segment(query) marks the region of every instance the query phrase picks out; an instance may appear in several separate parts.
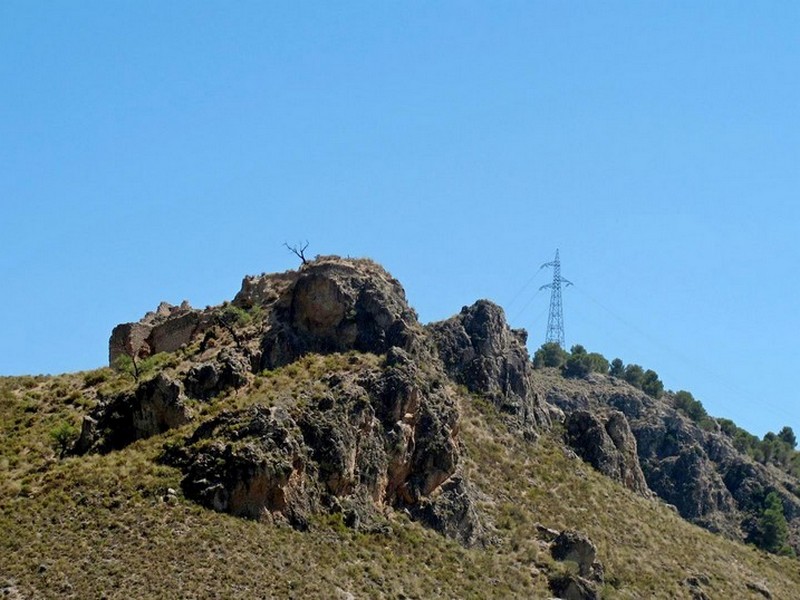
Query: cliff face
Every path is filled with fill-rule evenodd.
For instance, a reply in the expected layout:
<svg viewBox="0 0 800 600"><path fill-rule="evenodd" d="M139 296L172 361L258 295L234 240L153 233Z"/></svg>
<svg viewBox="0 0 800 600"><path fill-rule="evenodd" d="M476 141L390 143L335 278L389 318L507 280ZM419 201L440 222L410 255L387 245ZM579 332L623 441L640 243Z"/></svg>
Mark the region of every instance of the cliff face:
<svg viewBox="0 0 800 600"><path fill-rule="evenodd" d="M508 326L502 308L487 300L480 300L469 307L464 307L459 314L447 320L431 324L427 328L436 345L440 357L449 376L457 383L465 386L469 391L490 401L507 416L510 423L526 435L535 436L536 431L551 426L551 412L543 397L533 388L532 377L533 373L532 364L526 348L527 334L524 330L513 330Z"/></svg>

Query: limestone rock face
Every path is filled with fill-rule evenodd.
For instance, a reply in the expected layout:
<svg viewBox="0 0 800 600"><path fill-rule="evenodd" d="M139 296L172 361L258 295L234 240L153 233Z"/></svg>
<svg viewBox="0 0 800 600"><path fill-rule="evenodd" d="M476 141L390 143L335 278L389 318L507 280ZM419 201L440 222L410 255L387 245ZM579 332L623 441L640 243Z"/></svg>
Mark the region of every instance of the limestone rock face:
<svg viewBox="0 0 800 600"><path fill-rule="evenodd" d="M191 418L191 413L188 407L182 384L160 372L154 379L141 383L133 393L122 393L99 403L84 419L81 434L75 449L79 454L93 450L103 452L122 448L136 440L153 436L189 422Z"/></svg>
<svg viewBox="0 0 800 600"><path fill-rule="evenodd" d="M407 304L402 286L379 266L369 261L352 261L321 259L302 268L296 280L284 287L270 314L268 329L262 340L261 355L261 367L270 369L287 364L308 352L326 353L352 350L382 354L394 346L410 350L421 344L422 334L415 314ZM258 302L257 290L265 286L251 280L246 296L250 302Z"/></svg>
<svg viewBox="0 0 800 600"><path fill-rule="evenodd" d="M524 430L531 431L550 425L550 414L544 400L534 389L531 382L532 368L526 346L527 333L523 330L512 330L507 324L503 310L492 302L480 299L470 307L464 307L459 314L449 319L428 326L428 330L435 341L441 358L450 377L456 382L464 385L472 392L480 394L487 398Z"/></svg>
<svg viewBox="0 0 800 600"><path fill-rule="evenodd" d="M651 492L648 487L638 459L636 440L631 431L626 417L620 411L611 411L604 415L596 414L586 410L578 410L567 415L565 421L565 440L583 460L589 463L602 473L642 495L649 496Z"/></svg>
<svg viewBox="0 0 800 600"><path fill-rule="evenodd" d="M456 405L443 386L421 371L408 353L398 347L390 349L383 367L355 373L335 372L324 378L318 394L288 408L268 408L260 404L244 410L228 411L200 426L187 443L183 456L166 457L184 470L183 488L186 496L214 509L256 519L267 518L285 519L295 526L303 527L311 513L342 511L353 526L369 523L386 507L417 507L441 487L439 496L449 498L451 515L441 515L439 527L466 544L477 543L481 528L469 497L462 497L466 485L460 478L443 486L456 471L459 461Z"/></svg>
<svg viewBox="0 0 800 600"><path fill-rule="evenodd" d="M124 355L138 357L147 356L161 352L171 352L178 349L208 327L210 323L203 313L193 309L185 302L178 307L162 302L156 311L147 313L139 322L119 324L113 329L109 342L109 364L113 366L118 358Z"/></svg>

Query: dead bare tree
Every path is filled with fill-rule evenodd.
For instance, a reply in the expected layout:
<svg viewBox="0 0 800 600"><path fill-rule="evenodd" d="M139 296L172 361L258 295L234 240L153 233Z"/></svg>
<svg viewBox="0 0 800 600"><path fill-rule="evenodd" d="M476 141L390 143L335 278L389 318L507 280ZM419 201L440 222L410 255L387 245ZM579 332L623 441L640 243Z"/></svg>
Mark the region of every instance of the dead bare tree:
<svg viewBox="0 0 800 600"><path fill-rule="evenodd" d="M303 265L308 263L304 253L309 246L309 242L307 240L302 247L298 244L291 246L286 242L284 242L284 246L291 252L301 259Z"/></svg>
<svg viewBox="0 0 800 600"><path fill-rule="evenodd" d="M123 354L118 357L116 368L128 371L130 375L134 378L134 381L138 383L140 375L139 365L137 362L138 354L141 349L141 343L138 348L134 344L134 342L131 338L125 341L123 348ZM130 365L124 365L126 356L130 361Z"/></svg>

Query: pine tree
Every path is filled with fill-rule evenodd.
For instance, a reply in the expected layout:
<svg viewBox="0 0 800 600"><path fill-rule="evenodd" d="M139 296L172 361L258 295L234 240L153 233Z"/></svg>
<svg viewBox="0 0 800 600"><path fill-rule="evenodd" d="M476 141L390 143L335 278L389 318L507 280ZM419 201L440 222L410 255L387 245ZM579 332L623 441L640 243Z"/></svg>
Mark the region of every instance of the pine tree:
<svg viewBox="0 0 800 600"><path fill-rule="evenodd" d="M763 549L774 553L787 554L792 552L786 543L788 536L788 526L784 514L782 503L777 493L773 491L768 494L765 500L764 509L759 519L759 544Z"/></svg>

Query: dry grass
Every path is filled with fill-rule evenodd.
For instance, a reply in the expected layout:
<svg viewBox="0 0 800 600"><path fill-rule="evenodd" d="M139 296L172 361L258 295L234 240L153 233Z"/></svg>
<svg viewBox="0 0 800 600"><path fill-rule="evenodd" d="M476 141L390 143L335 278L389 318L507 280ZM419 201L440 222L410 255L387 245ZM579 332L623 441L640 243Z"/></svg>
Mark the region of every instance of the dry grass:
<svg viewBox="0 0 800 600"><path fill-rule="evenodd" d="M798 562L769 555L718 537L685 522L660 503L635 496L566 453L554 437L544 437L534 446L510 435L492 408L462 395L463 415L461 434L467 453L466 470L487 496L483 508L496 525L497 545L469 551L396 513L391 514L391 533L366 535L345 529L337 517L320 517L305 534L277 524L251 522L206 510L180 497L174 504L163 499L167 488L179 489L180 472L155 463L164 443L189 433L193 426L134 444L119 453L59 460L49 436L50 429L65 419L76 423L102 387L113 389L132 385L124 377L105 370L54 377L0 379L0 584L12 580L24 597L61 598L335 598L349 592L359 598L523 598L548 597L546 571L570 568L555 564L536 536L535 524L585 530L596 543L607 573L606 598L689 598L684 578L703 573L710 582L703 588L711 598L754 598L746 582L765 582L775 598L800 598ZM320 378L332 370L379 369L382 358L370 355L308 356L292 365L258 376L248 390L216 399L206 406L207 415L227 406L263 402L295 402L314 392Z"/></svg>
<svg viewBox="0 0 800 600"><path fill-rule="evenodd" d="M586 532L597 545L600 559L605 564L607 584L603 596L611 598L671 598L688 597L688 590L682 583L687 577L705 575L710 582L702 588L711 598L736 598L761 597L746 587L748 583L765 583L776 598L794 598L800 596L800 571L796 560L774 556L712 534L683 520L663 503L641 497L603 476L565 450L555 435L544 436L534 447L509 434L482 403L464 403L464 438L469 450L469 472L471 479L490 492L495 500L483 507L506 533L502 541L509 552L523 558L532 554L530 540L536 537L536 522L557 529L574 528Z"/></svg>

